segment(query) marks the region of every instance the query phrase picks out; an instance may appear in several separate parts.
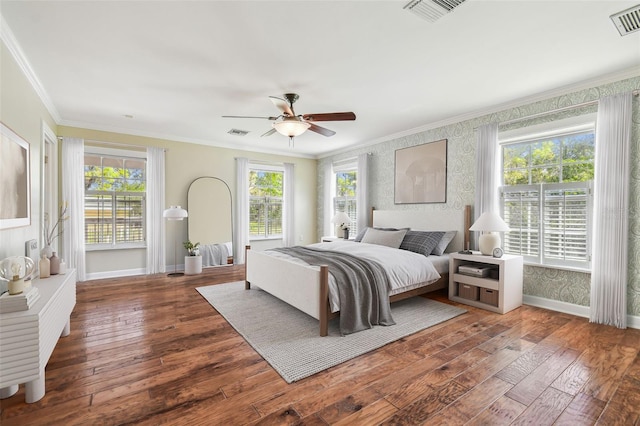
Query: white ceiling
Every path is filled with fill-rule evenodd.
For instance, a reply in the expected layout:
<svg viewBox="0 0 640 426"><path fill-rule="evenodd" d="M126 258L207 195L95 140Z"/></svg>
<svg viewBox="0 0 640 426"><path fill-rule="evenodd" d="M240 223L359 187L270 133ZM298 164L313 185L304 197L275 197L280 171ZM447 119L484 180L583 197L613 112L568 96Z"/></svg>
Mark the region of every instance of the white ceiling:
<svg viewBox="0 0 640 426"><path fill-rule="evenodd" d="M385 140L455 118L466 117L527 100L584 82L622 74L640 74L640 32L621 37L608 16L637 4L633 1L470 0L433 24L403 9L408 0L378 1L15 1L0 0L2 35L14 41L46 95L48 104L59 124L213 145L306 156L320 156L352 146ZM222 118L221 115L277 116L278 111L267 98L289 92L300 94L295 113L356 112L357 121L317 123L338 133L328 138L309 131L296 138L293 149L284 135L259 136L271 128L268 120ZM233 128L251 131L246 137L226 133Z"/></svg>

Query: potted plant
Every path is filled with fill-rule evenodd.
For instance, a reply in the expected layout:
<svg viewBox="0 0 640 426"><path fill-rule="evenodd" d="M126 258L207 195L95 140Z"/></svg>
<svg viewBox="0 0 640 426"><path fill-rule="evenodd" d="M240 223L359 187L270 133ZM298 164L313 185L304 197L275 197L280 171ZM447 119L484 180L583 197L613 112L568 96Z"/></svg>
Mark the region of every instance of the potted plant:
<svg viewBox="0 0 640 426"><path fill-rule="evenodd" d="M202 258L199 252L199 242L194 244L189 241L182 243L189 254L185 258L185 275L189 275L200 274L202 271Z"/></svg>

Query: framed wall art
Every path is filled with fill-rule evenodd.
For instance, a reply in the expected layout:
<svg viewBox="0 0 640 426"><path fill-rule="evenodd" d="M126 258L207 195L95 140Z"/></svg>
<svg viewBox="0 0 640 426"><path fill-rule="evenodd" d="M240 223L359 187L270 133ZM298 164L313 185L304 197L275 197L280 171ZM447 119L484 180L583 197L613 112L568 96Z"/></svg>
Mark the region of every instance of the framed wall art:
<svg viewBox="0 0 640 426"><path fill-rule="evenodd" d="M446 203L447 185L447 139L401 149L395 150L395 187L394 200L395 204L440 203Z"/></svg>
<svg viewBox="0 0 640 426"><path fill-rule="evenodd" d="M0 123L1 128L0 153L0 229L6 229L30 225L31 213L30 180L30 147L28 143L9 128L4 123Z"/></svg>

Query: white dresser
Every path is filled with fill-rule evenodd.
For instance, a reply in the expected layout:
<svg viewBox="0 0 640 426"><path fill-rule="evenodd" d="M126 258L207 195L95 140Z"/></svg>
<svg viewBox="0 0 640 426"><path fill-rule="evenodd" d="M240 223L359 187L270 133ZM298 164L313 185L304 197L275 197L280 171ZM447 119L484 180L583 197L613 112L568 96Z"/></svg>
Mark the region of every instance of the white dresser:
<svg viewBox="0 0 640 426"><path fill-rule="evenodd" d="M70 315L76 303L76 271L70 268L66 274L51 276L50 278L33 280L32 285L38 288L41 297L29 310L7 313L0 313L0 398L7 398L17 393L19 384L25 384L25 399L28 404L41 400L45 393L45 367L60 336L67 336L70 331Z"/></svg>

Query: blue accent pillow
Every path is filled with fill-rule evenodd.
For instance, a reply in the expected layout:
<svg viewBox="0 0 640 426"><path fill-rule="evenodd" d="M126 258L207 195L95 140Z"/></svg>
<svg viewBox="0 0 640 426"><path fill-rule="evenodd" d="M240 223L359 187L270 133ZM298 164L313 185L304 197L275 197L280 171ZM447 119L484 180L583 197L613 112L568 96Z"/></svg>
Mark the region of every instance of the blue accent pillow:
<svg viewBox="0 0 640 426"><path fill-rule="evenodd" d="M443 231L408 231L405 236L399 248L428 256L432 253L445 234Z"/></svg>

